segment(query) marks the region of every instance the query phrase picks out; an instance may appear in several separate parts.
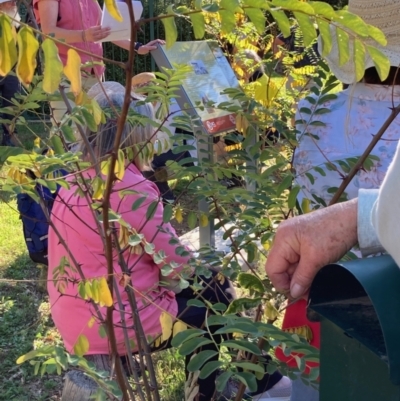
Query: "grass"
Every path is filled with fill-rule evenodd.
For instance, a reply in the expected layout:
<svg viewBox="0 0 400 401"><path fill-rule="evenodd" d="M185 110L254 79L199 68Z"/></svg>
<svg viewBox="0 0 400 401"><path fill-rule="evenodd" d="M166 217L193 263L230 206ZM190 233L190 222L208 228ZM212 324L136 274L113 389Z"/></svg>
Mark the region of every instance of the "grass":
<svg viewBox="0 0 400 401"><path fill-rule="evenodd" d="M16 208L16 204L13 200L10 204L0 203L0 224L2 228L0 232L0 357L2 361L0 365L0 400L39 400L48 400L57 395L61 382L60 378L48 376L42 379L33 375L33 369L29 364L17 365L16 360L19 356L31 350L35 344L38 345L52 341L57 337L51 320L46 296L37 284L41 271L30 260L27 255L22 233L22 228ZM56 387L48 384L44 387L44 382L58 383Z"/></svg>

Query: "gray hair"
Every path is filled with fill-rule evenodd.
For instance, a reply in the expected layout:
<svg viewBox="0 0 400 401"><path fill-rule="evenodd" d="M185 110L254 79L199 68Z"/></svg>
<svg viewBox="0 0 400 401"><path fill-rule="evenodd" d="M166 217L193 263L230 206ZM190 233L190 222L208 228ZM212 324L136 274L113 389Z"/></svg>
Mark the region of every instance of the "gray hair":
<svg viewBox="0 0 400 401"><path fill-rule="evenodd" d="M95 99L102 110L106 112L106 121L98 126L97 132L92 132L88 129L86 134L89 139L90 144L95 151L96 156L101 160L113 150L119 115L124 102L125 92L125 88L121 85L115 82L107 82L94 85L87 94ZM155 135L155 131L152 125L148 121L140 122L141 116L146 117L152 121L155 121L154 109L150 103L136 104L143 99L132 99L127 119L123 128L122 132L120 148L123 149L131 148L142 143L144 147L148 143L152 142ZM134 160L132 160L139 169L148 169L151 164L152 158L152 152L142 152L146 157L138 157ZM84 157L88 155L88 150L84 142L80 148Z"/></svg>

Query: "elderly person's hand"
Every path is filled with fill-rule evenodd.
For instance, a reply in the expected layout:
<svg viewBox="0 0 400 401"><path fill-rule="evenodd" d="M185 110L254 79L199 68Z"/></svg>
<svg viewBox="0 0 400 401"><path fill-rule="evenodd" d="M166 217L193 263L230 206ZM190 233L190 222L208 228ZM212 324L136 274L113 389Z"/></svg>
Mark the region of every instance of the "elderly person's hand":
<svg viewBox="0 0 400 401"><path fill-rule="evenodd" d="M280 224L277 231L273 246L268 256L266 267L266 271L272 283L278 291L290 291L291 297L296 298L306 295L317 272L325 265L337 261L357 243L357 199L338 204L290 219Z"/></svg>
<svg viewBox="0 0 400 401"><path fill-rule="evenodd" d="M151 51L156 49L157 48L157 44L163 45L166 43L165 41L160 39L156 39L149 42L148 43L141 46L137 49L138 54L143 55L147 54Z"/></svg>

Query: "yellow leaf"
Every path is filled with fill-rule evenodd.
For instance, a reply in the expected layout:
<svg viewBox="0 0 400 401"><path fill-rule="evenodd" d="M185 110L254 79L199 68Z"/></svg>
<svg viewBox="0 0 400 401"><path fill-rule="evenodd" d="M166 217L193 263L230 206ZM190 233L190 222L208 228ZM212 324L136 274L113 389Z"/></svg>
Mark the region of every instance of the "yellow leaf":
<svg viewBox="0 0 400 401"><path fill-rule="evenodd" d="M220 272L216 275L216 278L219 282L222 286L224 284L225 280L225 276Z"/></svg>
<svg viewBox="0 0 400 401"><path fill-rule="evenodd" d="M41 141L40 137L36 137L34 140L34 147L39 148L41 143Z"/></svg>
<svg viewBox="0 0 400 401"><path fill-rule="evenodd" d="M48 38L43 41L42 45L42 49L44 53L44 69L43 86L43 90L47 93L53 93L57 90L61 80L63 71L63 65L59 57L58 53L58 49L56 45L53 40Z"/></svg>
<svg viewBox="0 0 400 401"><path fill-rule="evenodd" d="M88 323L88 327L91 328L92 328L94 324L96 321L95 317L92 316L89 321Z"/></svg>
<svg viewBox="0 0 400 401"><path fill-rule="evenodd" d="M166 312L162 312L160 316L160 321L162 332L162 340L163 342L167 340L171 337L172 331L173 322L172 321L171 315Z"/></svg>
<svg viewBox="0 0 400 401"><path fill-rule="evenodd" d="M99 300L100 306L105 306L109 307L113 305L113 301L110 290L108 286L107 281L105 277L102 277L99 281Z"/></svg>
<svg viewBox="0 0 400 401"><path fill-rule="evenodd" d="M183 208L177 207L175 211L175 218L176 220L179 224L182 223L183 219L182 209Z"/></svg>
<svg viewBox="0 0 400 401"><path fill-rule="evenodd" d="M96 124L98 125L102 122L103 118L103 112L99 105L95 99L92 99L91 103L93 114L94 119Z"/></svg>
<svg viewBox="0 0 400 401"><path fill-rule="evenodd" d="M107 10L112 17L118 21L123 21L123 18L120 13L115 0L105 0L105 2L104 2L107 9Z"/></svg>
<svg viewBox="0 0 400 401"><path fill-rule="evenodd" d="M69 49L67 54L68 58L67 59L67 63L64 68L64 73L70 81L71 85L71 92L77 97L82 90L81 77L81 59L78 53L73 49Z"/></svg>
<svg viewBox="0 0 400 401"><path fill-rule="evenodd" d="M302 212L305 214L310 212L310 200L306 198L303 198L301 205Z"/></svg>
<svg viewBox="0 0 400 401"><path fill-rule="evenodd" d="M22 83L26 86L30 84L33 78L34 74L37 64L36 59L36 55L39 48L39 44L31 28L24 26L19 30L17 38L19 52L18 57L18 61L16 71L18 77Z"/></svg>
<svg viewBox="0 0 400 401"><path fill-rule="evenodd" d="M101 173L106 176L108 175L110 167L110 162L109 157L108 159L101 162Z"/></svg>
<svg viewBox="0 0 400 401"><path fill-rule="evenodd" d="M207 226L209 222L208 217L206 214L201 214L199 219L200 227L205 227Z"/></svg>
<svg viewBox="0 0 400 401"><path fill-rule="evenodd" d="M275 307L274 307L270 301L267 301L265 305L264 314L267 319L270 320L274 321L278 317L279 313Z"/></svg>
<svg viewBox="0 0 400 401"><path fill-rule="evenodd" d="M187 330L187 325L184 323L180 321L176 321L173 327L173 337L180 332Z"/></svg>
<svg viewBox="0 0 400 401"><path fill-rule="evenodd" d="M81 91L75 98L75 104L80 106L86 104L89 99L87 95L84 91Z"/></svg>
<svg viewBox="0 0 400 401"><path fill-rule="evenodd" d="M154 347L156 347L156 348L160 346L161 344L161 336L160 336L156 338L154 342Z"/></svg>
<svg viewBox="0 0 400 401"><path fill-rule="evenodd" d="M16 63L18 58L17 53L16 42L15 42L11 20L5 13L0 16L0 25L1 29L0 42L0 72L1 76L5 76L9 73Z"/></svg>
<svg viewBox="0 0 400 401"><path fill-rule="evenodd" d="M89 342L86 336L82 334L80 334L74 346L74 353L78 356L82 356L86 354L88 352L89 348Z"/></svg>
<svg viewBox="0 0 400 401"><path fill-rule="evenodd" d="M93 192L92 199L97 200L99 200L103 198L104 186L104 181L99 177L95 177L92 184L93 190Z"/></svg>
<svg viewBox="0 0 400 401"><path fill-rule="evenodd" d="M267 251L270 249L270 243L268 240L262 243L263 248Z"/></svg>
<svg viewBox="0 0 400 401"><path fill-rule="evenodd" d="M123 150L119 149L118 152L118 158L115 165L114 172L119 180L123 180L122 179L125 173L125 156Z"/></svg>

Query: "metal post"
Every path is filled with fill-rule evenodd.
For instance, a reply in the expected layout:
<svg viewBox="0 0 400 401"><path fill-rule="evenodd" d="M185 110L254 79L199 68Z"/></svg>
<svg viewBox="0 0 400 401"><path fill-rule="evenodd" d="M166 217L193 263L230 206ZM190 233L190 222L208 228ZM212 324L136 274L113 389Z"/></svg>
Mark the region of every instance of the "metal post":
<svg viewBox="0 0 400 401"><path fill-rule="evenodd" d="M214 158L213 149L213 145L212 136L204 131L198 130L200 131L196 131L195 135L197 143L197 148L199 164L205 164L212 163ZM200 224L199 231L199 245L200 247L208 245L213 248L215 247L215 238L214 221L211 219L209 219L208 225L203 228ZM209 214L209 205L207 199L199 200L199 209L201 213Z"/></svg>

